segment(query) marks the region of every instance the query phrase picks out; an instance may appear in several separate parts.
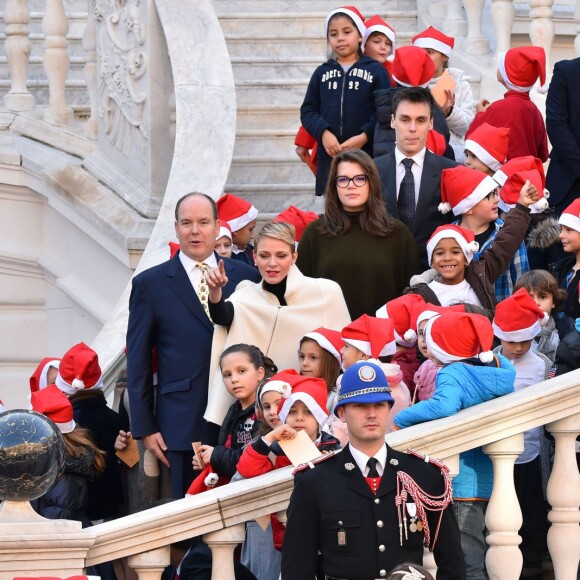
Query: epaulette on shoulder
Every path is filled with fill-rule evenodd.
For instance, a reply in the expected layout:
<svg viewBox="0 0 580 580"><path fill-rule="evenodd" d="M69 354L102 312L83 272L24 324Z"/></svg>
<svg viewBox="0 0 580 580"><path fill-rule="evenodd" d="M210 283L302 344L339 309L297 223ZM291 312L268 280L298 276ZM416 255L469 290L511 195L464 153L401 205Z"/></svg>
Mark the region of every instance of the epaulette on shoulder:
<svg viewBox="0 0 580 580"><path fill-rule="evenodd" d="M298 465L292 474L293 476L307 469L307 468L314 469L316 465L323 462L327 460L335 455L335 451L330 451L327 453L323 454L309 462Z"/></svg>
<svg viewBox="0 0 580 580"><path fill-rule="evenodd" d="M415 450L411 449L407 449L406 453L419 459L425 462L435 466L441 470L445 475L449 475L449 469L440 459L433 458L426 454L423 454Z"/></svg>

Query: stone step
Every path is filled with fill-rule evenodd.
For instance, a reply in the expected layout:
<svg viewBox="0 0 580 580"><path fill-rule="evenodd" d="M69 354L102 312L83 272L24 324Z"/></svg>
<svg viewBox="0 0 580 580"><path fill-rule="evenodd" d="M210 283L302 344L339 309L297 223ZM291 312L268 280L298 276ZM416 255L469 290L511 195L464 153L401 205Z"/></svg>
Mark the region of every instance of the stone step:
<svg viewBox="0 0 580 580"><path fill-rule="evenodd" d="M314 183L314 176L308 167L295 154L276 157L271 155L267 156L233 156L228 181L233 184L258 183L265 184L273 184Z"/></svg>
<svg viewBox="0 0 580 580"><path fill-rule="evenodd" d="M269 157L292 156L295 152L295 147L294 143L297 127L287 130L273 129L251 130L237 131L234 149L234 156L247 156L251 155L259 157Z"/></svg>
<svg viewBox="0 0 580 580"><path fill-rule="evenodd" d="M267 1L263 0L214 0L213 4L217 14L238 13L265 13L265 8L272 13L290 12L294 13L298 12L303 13L319 12L326 14L337 7L337 0L271 0ZM416 10L416 0L361 0L355 4L365 17L375 14L382 14L391 11L405 11Z"/></svg>
<svg viewBox="0 0 580 580"><path fill-rule="evenodd" d="M293 57L297 54L308 55L319 58L322 63L326 58L328 48L326 39L321 34L309 35L302 35L285 32L284 34L252 34L248 32L242 34L224 34L231 58L242 57L271 57L275 54L277 58ZM400 31L397 36L397 46L408 45L416 31Z"/></svg>
<svg viewBox="0 0 580 580"><path fill-rule="evenodd" d="M309 78L304 78L300 79L271 79L238 81L236 84L237 107L246 107L252 105L256 105L272 103L285 106L292 106L299 108L303 101Z"/></svg>
<svg viewBox="0 0 580 580"><path fill-rule="evenodd" d="M299 111L296 106L289 106L274 104L256 105L254 104L243 106L238 101L237 114L237 131L259 130L262 129L266 130L274 128L282 130L290 130L299 126L300 122Z"/></svg>
<svg viewBox="0 0 580 580"><path fill-rule="evenodd" d="M314 182L313 178L310 182L289 184L261 184L250 182L242 185L231 183L226 184L225 191L232 193L250 201L260 212L278 213L288 206L293 205L305 210L322 212L323 202L322 198L314 196Z"/></svg>
<svg viewBox="0 0 580 580"><path fill-rule="evenodd" d="M246 12L236 13L226 12L217 14L224 34L235 34L250 30L256 34L270 34L274 28L280 30L291 30L298 35L324 35L324 24L327 12L283 12L279 13L269 12ZM417 14L416 10L399 11L395 10L386 10L382 8L378 13L396 30L414 30L417 25Z"/></svg>

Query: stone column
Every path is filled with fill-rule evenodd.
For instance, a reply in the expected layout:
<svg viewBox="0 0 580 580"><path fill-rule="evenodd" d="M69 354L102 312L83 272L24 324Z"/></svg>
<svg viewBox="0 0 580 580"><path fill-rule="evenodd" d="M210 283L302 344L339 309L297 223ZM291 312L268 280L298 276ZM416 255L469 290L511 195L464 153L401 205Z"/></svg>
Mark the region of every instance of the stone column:
<svg viewBox="0 0 580 580"><path fill-rule="evenodd" d="M576 577L580 558L580 477L575 453L576 439L580 432L580 413L547 425L548 430L553 434L556 443L554 464L547 488L547 497L552 508L548 516L552 524L548 532L548 545L552 560L556 579L563 580Z"/></svg>
<svg viewBox="0 0 580 580"><path fill-rule="evenodd" d="M160 580L162 574L164 570L170 563L170 546L164 546L164 547L134 555L128 557L128 563L137 573L139 580Z"/></svg>
<svg viewBox="0 0 580 580"><path fill-rule="evenodd" d="M236 524L236 525L203 535L204 542L210 547L212 554L212 580L235 580L233 555L235 547L245 540L245 524Z"/></svg>
<svg viewBox="0 0 580 580"><path fill-rule="evenodd" d="M580 0L577 0L576 3L574 16L574 20L576 24L576 36L574 42L575 53L577 57L580 57Z"/></svg>
<svg viewBox="0 0 580 580"><path fill-rule="evenodd" d="M496 53L507 51L510 47L511 35L515 14L515 9L513 5L513 0L492 0L491 13L492 18L496 34Z"/></svg>
<svg viewBox="0 0 580 580"><path fill-rule="evenodd" d="M95 0L88 0L88 14L85 32L83 36L82 44L85 54L85 59L84 74L89 94L91 111L90 116L84 126L84 132L85 136L96 140L98 136L97 106L97 45L96 22Z"/></svg>
<svg viewBox="0 0 580 580"><path fill-rule="evenodd" d="M546 70L550 72L550 55L554 37L554 29L552 7L554 0L529 0L530 10L530 37L533 44L544 48L546 55Z"/></svg>
<svg viewBox="0 0 580 580"><path fill-rule="evenodd" d="M448 34L455 37L460 37L465 35L466 29L466 25L462 10L461 0L447 0L447 15L443 24L443 30Z"/></svg>
<svg viewBox="0 0 580 580"><path fill-rule="evenodd" d="M7 0L4 13L5 31L6 36L5 43L5 52L10 73L11 85L10 91L4 97L4 104L7 109L16 112L27 111L34 108L34 98L27 88L26 77L27 65L29 60L30 50L29 30L28 26L30 14L26 0Z"/></svg>
<svg viewBox="0 0 580 580"><path fill-rule="evenodd" d="M485 55L489 53L489 43L487 39L483 34L482 29L482 16L485 0L464 0L463 4L466 12L467 26L467 35L464 44L464 49L468 54L475 55Z"/></svg>
<svg viewBox="0 0 580 580"><path fill-rule="evenodd" d="M514 485L514 463L518 455L523 452L524 446L523 434L521 433L493 443L483 446L483 451L489 456L492 462L494 475L493 488L486 514L486 526L489 532L487 539L489 546L486 556L486 567L490 580L518 580L522 569L523 561L522 554L518 547L521 542L521 537L517 534L522 524L522 516Z"/></svg>
<svg viewBox="0 0 580 580"><path fill-rule="evenodd" d="M73 119L73 109L67 106L65 96L65 87L69 66L68 44L67 35L69 26L67 17L64 10L63 0L47 0L42 25L42 30L45 36L44 48L45 47L43 64L49 87L49 103L44 113L44 120L48 123L58 126L65 126Z"/></svg>

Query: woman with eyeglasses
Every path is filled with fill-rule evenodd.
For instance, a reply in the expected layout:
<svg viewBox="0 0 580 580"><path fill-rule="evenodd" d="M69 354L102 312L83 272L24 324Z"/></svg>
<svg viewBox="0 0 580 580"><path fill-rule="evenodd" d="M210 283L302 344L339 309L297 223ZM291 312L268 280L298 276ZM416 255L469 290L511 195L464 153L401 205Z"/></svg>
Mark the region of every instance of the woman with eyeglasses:
<svg viewBox="0 0 580 580"><path fill-rule="evenodd" d="M306 276L326 278L336 281L341 287L351 316L353 320L364 314L375 315L377 309L388 301L401 295L411 276L419 271L419 260L416 242L407 227L401 222L389 216L382 199L379 175L371 157L362 150L351 149L340 152L332 161L325 197L325 213L317 220L309 224L301 238L297 263L298 268Z"/></svg>

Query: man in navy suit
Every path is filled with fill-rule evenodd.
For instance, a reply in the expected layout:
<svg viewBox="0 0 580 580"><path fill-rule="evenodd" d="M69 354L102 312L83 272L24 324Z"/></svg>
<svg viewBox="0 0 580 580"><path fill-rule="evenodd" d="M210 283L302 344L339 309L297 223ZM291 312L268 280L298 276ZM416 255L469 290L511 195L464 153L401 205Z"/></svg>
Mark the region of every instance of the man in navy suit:
<svg viewBox="0 0 580 580"><path fill-rule="evenodd" d="M440 186L442 169L459 165L453 161L432 153L426 149L426 141L429 130L433 128L434 100L429 90L419 87L412 87L397 91L393 97L392 105L393 109L391 124L396 136L396 147L394 151L374 159L381 181L382 195L390 215L406 224L416 240L423 270L428 268L426 246L426 242L437 227L449 222L450 216L438 212L438 206L441 202Z"/></svg>
<svg viewBox="0 0 580 580"><path fill-rule="evenodd" d="M580 195L580 106L578 106L578 96L580 92L580 57L572 60L564 60L555 64L553 77L550 83L546 103L546 125L548 134L552 147L546 181L546 186L550 193L550 205L554 207L556 214L560 215L565 208Z"/></svg>
<svg viewBox="0 0 580 580"><path fill-rule="evenodd" d="M170 468L172 491L175 498L181 498L196 475L192 468L192 441L199 441L212 445L217 443L218 426L207 422L203 418L207 400L213 325L200 300L203 292L202 279L205 267L216 267L218 257L214 250L216 237L220 228L215 202L207 194L189 193L176 202L175 227L181 250L170 260L143 272L133 279L129 307L129 318L127 336L127 385L129 393L132 435L143 440L145 447L164 464ZM257 282L260 278L257 270L239 261L223 259L229 281L224 291L227 298L241 280L248 279ZM156 346L158 367L156 393L153 385L152 348Z"/></svg>

